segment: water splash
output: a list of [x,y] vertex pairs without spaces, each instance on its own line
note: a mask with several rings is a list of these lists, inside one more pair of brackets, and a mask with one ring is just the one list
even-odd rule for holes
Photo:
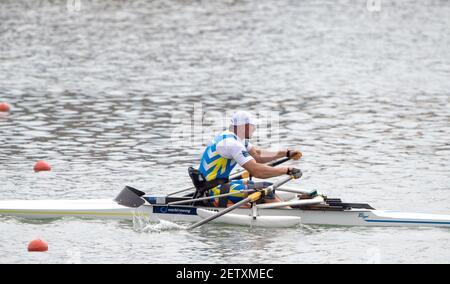
[[140,233],[159,233],[167,231],[178,230],[186,230],[185,226],[180,225],[173,222],[168,221],[159,219],[155,217],[150,217],[147,215],[137,211],[133,213],[133,230]]
[[160,219],[159,223],[153,224],[149,224],[143,228],[143,232],[155,232],[159,233],[165,231],[172,231],[185,230],[186,228],[185,226],[174,223],[169,221],[161,220]]

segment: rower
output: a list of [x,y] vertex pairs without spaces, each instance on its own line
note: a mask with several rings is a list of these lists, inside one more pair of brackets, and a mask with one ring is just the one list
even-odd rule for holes
[[[226,207],[238,202],[246,197],[253,192],[243,190],[257,190],[270,186],[272,183],[264,182],[254,182],[250,180],[229,180],[230,175],[234,167],[238,164],[244,168],[251,176],[263,179],[275,177],[283,175],[297,173],[299,169],[288,167],[271,167],[264,164],[280,158],[288,157],[298,161],[302,156],[302,152],[294,150],[270,151],[258,148],[249,142],[253,135],[256,129],[256,122],[249,112],[240,111],[235,113],[232,117],[230,126],[228,130],[216,136],[204,151],[200,165],[198,169],[189,168],[189,174],[197,190],[192,199],[207,196],[215,196],[230,193],[237,193],[226,197],[215,198],[210,205],[217,207]],[[274,192],[264,198],[264,202],[281,202]]]

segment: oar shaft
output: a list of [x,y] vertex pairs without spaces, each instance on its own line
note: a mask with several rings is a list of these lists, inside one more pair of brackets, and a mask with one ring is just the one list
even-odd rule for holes
[[292,158],[288,157],[283,157],[285,158],[282,158],[278,160],[272,162],[267,165],[274,167],[286,162],[290,160]]
[[278,188],[277,191],[287,192],[299,194],[303,194],[308,195],[313,197],[318,195],[316,190],[307,190],[294,188],[282,187],[283,188]]
[[167,194],[167,196],[170,196],[180,193],[191,190],[193,190],[196,188],[194,187],[190,187],[188,188],[187,188],[174,192]]
[[172,205],[185,204],[200,201],[218,198],[234,195],[240,194],[244,192],[253,192],[256,190],[252,189],[247,189],[249,190],[244,190],[237,192],[228,193],[214,196],[211,196],[194,199],[184,200],[172,202],[167,204],[168,206]]
[[[250,196],[246,198],[237,203],[232,206],[229,207],[222,211],[221,211],[215,215],[211,216],[196,223],[188,227],[187,229],[190,230],[200,226],[213,220],[235,209],[236,208],[241,206],[247,203],[252,200],[251,196]],[[260,195],[262,193],[258,192],[256,192]]]

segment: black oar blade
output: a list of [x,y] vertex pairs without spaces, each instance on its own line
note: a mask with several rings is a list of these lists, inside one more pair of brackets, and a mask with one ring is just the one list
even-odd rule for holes
[[121,205],[132,208],[136,208],[142,206],[145,202],[145,201],[141,196],[145,195],[145,193],[134,188],[129,186],[125,186],[125,187],[114,200],[114,201],[120,205]]

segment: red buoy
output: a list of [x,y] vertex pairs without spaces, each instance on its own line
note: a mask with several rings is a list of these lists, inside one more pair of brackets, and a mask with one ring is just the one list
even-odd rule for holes
[[44,161],[39,161],[35,164],[34,169],[35,172],[47,171],[51,171],[51,168],[49,164]]
[[36,240],[31,241],[28,246],[28,251],[31,252],[44,252],[48,251],[48,245],[45,241],[38,239],[34,239]]
[[1,103],[0,104],[0,112],[8,112],[10,111],[10,107],[7,103],[3,102]]

